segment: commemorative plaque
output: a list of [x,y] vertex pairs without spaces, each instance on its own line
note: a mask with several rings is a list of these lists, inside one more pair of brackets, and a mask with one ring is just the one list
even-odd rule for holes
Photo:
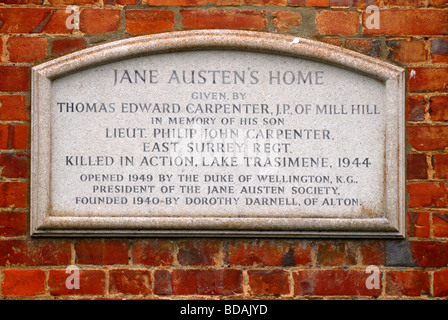
[[404,221],[404,101],[403,70],[386,62],[326,44],[289,36],[244,31],[206,30],[153,35],[112,42],[52,60],[32,69],[32,123],[31,230],[32,236],[226,236],[289,237],[402,237]]

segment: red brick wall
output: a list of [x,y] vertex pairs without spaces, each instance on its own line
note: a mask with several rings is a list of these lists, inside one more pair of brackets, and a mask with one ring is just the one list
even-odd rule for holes
[[[2,299],[29,298],[47,299],[60,298],[176,298],[180,297],[219,298],[225,296],[240,298],[270,297],[289,298],[327,297],[408,298],[435,299],[448,296],[448,128],[448,6],[447,0],[378,0],[369,2],[380,7],[380,29],[366,29],[366,1],[356,0],[19,0],[0,0],[0,295]],[[355,240],[283,239],[277,240],[233,239],[32,239],[29,235],[29,134],[30,112],[30,67],[52,58],[104,42],[144,34],[202,28],[230,28],[294,34],[327,42],[400,64],[407,67],[407,93],[406,108],[407,130],[407,236],[405,240]],[[80,290],[67,289],[65,267],[75,264],[80,268]],[[368,289],[365,284],[367,276],[365,270],[368,265],[377,265],[380,271],[380,289]],[[64,24],[70,14],[64,10],[70,4],[78,5],[80,14],[79,30],[68,30]]]

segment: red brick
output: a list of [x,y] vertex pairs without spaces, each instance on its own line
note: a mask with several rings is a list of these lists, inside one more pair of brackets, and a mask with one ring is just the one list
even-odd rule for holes
[[296,12],[284,11],[277,11],[272,13],[273,19],[274,17],[273,22],[276,29],[282,31],[286,31],[293,30],[300,26],[301,22],[301,17],[300,13]]
[[446,39],[432,39],[430,49],[432,61],[434,63],[448,63],[448,38],[444,38]]
[[241,5],[243,4],[243,0],[146,0],[147,4],[151,6],[203,6],[207,4],[208,3],[212,3],[218,6],[224,6]]
[[[214,295],[230,295],[242,293],[242,271],[240,270],[227,269],[221,270],[213,270],[210,269],[206,270],[173,270],[171,274],[171,285],[173,294],[178,295],[189,295],[193,294]],[[158,288],[161,282],[155,282],[155,292],[160,292]]]
[[52,41],[51,46],[51,52],[53,56],[58,56],[63,55],[74,52],[75,51],[83,49],[87,47],[87,43],[85,39],[57,39]]
[[381,274],[379,274],[379,280],[380,284],[379,289],[368,289],[366,285],[366,280],[374,274],[356,270],[306,270],[302,271],[293,272],[294,288],[294,293],[297,295],[307,295],[330,296],[336,295],[351,296],[379,296],[381,293]]
[[7,211],[3,212],[0,212],[0,237],[13,237],[26,235],[27,231],[27,216],[26,212],[14,212]]
[[27,182],[0,182],[0,207],[21,208],[27,208]]
[[408,205],[410,208],[427,207],[431,207],[435,208],[446,207],[448,204],[448,191],[445,184],[441,183],[437,184],[433,183],[414,183],[407,186],[407,190],[409,197]]
[[434,290],[434,296],[439,297],[444,297],[448,296],[448,270],[442,270],[440,271],[435,271],[434,274],[434,282],[433,286]]
[[411,241],[411,249],[412,255],[416,262],[418,267],[446,267],[448,264],[448,243],[444,242],[420,241]]
[[177,259],[180,265],[195,265],[199,266],[208,265],[215,265],[219,264],[219,259],[218,261],[221,246],[221,242],[215,241],[205,240],[207,241],[199,240],[190,240],[188,241],[182,241],[178,243],[178,248]]
[[384,0],[384,4],[385,6],[402,7],[425,7],[426,5],[425,1],[423,0]]
[[74,30],[67,28],[67,21],[72,14],[72,12],[68,12],[64,9],[53,9],[51,15],[51,17],[45,25],[37,27],[33,32],[41,32],[53,34],[71,34]]
[[147,270],[138,270],[120,269],[118,270],[111,270],[109,274],[109,290],[110,294],[125,294],[140,295],[151,294],[151,272]]
[[2,153],[0,156],[0,167],[1,176],[11,178],[28,178],[28,172],[29,156],[25,154],[21,154],[17,153],[13,154],[6,153]]
[[221,28],[262,30],[267,27],[267,20],[265,11],[258,12],[250,10],[230,10],[215,9],[211,10],[181,10],[183,28],[188,29],[223,29]]
[[94,5],[96,4],[97,5],[101,4],[100,0],[49,0],[50,4],[53,5]]
[[409,126],[406,128],[407,132],[407,142],[415,149],[421,151],[425,151],[445,149],[448,145],[448,126],[424,126]]
[[319,265],[324,266],[331,266],[352,265],[356,264],[356,252],[354,248],[350,244],[346,243],[320,242],[317,248],[317,261]]
[[357,34],[358,30],[358,13],[354,12],[328,11],[322,11],[321,13],[317,13],[316,19],[317,35],[353,35]]
[[341,46],[342,44],[342,40],[340,38],[330,37],[323,37],[318,39],[319,41],[327,43],[333,45],[337,46]]
[[333,7],[358,7],[359,5],[358,0],[332,0],[330,1],[330,5],[333,9]]
[[171,295],[173,292],[171,280],[171,275],[169,271],[167,270],[156,270],[154,273],[154,294],[161,295]]
[[133,34],[145,34],[161,32],[171,31],[174,25],[174,20],[175,16],[173,11],[159,10],[129,10],[125,12],[126,31]]
[[227,251],[227,262],[232,265],[238,265],[251,266],[255,265],[270,266],[281,266],[287,255],[294,257],[290,254],[294,252],[294,249],[283,242],[277,241],[265,241],[255,240],[253,241],[241,240],[239,241],[233,241],[229,243]]
[[30,91],[30,80],[29,67],[5,66],[0,66],[0,91]]
[[413,68],[408,71],[408,90],[414,92],[448,91],[448,68]]
[[389,48],[389,52],[388,59],[399,62],[404,63],[421,63],[426,61],[428,57],[428,53],[426,48],[426,44],[424,40],[412,39],[392,39],[385,42]]
[[407,231],[407,236],[413,237],[428,238],[430,234],[429,212],[408,212],[406,221]]
[[388,271],[386,274],[386,294],[393,296],[415,296],[428,295],[430,291],[429,276],[427,272],[423,271]]
[[25,97],[21,95],[0,95],[0,120],[8,121],[21,120],[28,120],[27,110],[28,108]]
[[361,264],[366,266],[373,265],[379,266],[380,265],[385,265],[386,259],[384,243],[380,241],[368,241],[370,242],[365,242],[360,245],[361,260]]
[[448,0],[429,0],[429,5],[432,6],[437,7],[441,7],[447,4],[448,2]]
[[172,241],[166,240],[140,240],[133,244],[131,250],[132,254],[133,264],[141,264],[151,266],[167,266],[172,265],[173,261],[174,247]]
[[5,240],[0,242],[0,265],[6,266],[13,265],[41,266],[48,265],[66,265],[70,263],[71,255],[71,247],[69,241],[53,241],[47,240],[27,242],[22,240]]
[[7,48],[9,52],[9,60],[12,62],[34,62],[45,58],[47,54],[47,43],[46,38],[42,37],[9,37],[7,44]]
[[[372,14],[370,13],[364,12],[362,17],[363,23],[363,34],[370,35],[378,35],[382,34],[389,35],[442,35],[446,34],[448,30],[448,26],[447,22],[448,14],[445,10],[439,10],[431,9],[425,10],[411,9],[407,10],[393,9],[379,10],[380,20],[379,29],[368,29],[366,26],[366,19]],[[431,24],[427,22],[431,20]]]
[[49,291],[52,296],[71,295],[104,295],[106,279],[105,272],[101,270],[79,270],[79,289],[74,288],[68,289],[66,285],[67,278],[73,275],[73,272],[68,272],[67,274],[65,270],[50,270],[48,282]]
[[408,154],[407,157],[407,178],[408,180],[417,179],[427,179],[428,177],[428,166],[425,154]]
[[448,214],[445,212],[434,212],[432,218],[433,216],[433,235],[436,237],[448,237]]
[[439,179],[447,179],[448,177],[448,154],[434,154],[433,156],[433,160],[434,178]]
[[5,4],[33,4],[40,5],[42,4],[42,0],[0,0],[0,3]]
[[4,278],[2,284],[2,294],[5,296],[32,296],[41,294],[44,292],[45,272],[41,270],[3,270]]
[[435,96],[430,98],[430,105],[429,112],[432,121],[448,121],[448,96]]
[[282,6],[286,6],[288,2],[288,0],[245,0],[245,3],[251,5],[273,5]]
[[288,273],[282,270],[249,270],[248,272],[250,291],[251,295],[281,295],[290,293],[289,286],[289,280]]
[[125,240],[80,240],[75,242],[75,249],[77,258],[76,261],[77,264],[94,264],[99,265],[128,264],[128,242]]
[[289,0],[288,4],[290,5],[288,6],[298,6],[317,7],[329,7],[330,5],[330,0]]
[[427,101],[425,97],[421,96],[411,96],[406,99],[406,120],[409,121],[423,121],[426,108]]
[[0,125],[0,149],[28,149],[28,125]]
[[345,47],[349,49],[353,50],[375,57],[379,57],[381,53],[381,40],[369,39],[358,39],[350,38],[345,40]]
[[110,9],[83,9],[80,14],[80,31],[89,34],[103,34],[119,30],[121,10]]

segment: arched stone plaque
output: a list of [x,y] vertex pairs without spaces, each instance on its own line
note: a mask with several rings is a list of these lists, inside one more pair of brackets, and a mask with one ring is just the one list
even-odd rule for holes
[[404,232],[404,84],[403,69],[377,59],[319,42],[290,36],[256,32],[223,30],[177,32],[139,37],[108,43],[77,52],[36,66],[32,71],[32,96],[31,235],[36,236],[224,236],[271,237],[402,237]]

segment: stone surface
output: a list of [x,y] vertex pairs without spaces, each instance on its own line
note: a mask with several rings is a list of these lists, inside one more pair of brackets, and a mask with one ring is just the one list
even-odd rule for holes
[[230,235],[300,236],[304,235],[401,236],[403,232],[404,127],[403,70],[375,59],[324,44],[288,36],[239,31],[192,31],[140,37],[95,47],[54,60],[33,69],[32,181],[31,190],[32,234],[41,234],[111,234]]

